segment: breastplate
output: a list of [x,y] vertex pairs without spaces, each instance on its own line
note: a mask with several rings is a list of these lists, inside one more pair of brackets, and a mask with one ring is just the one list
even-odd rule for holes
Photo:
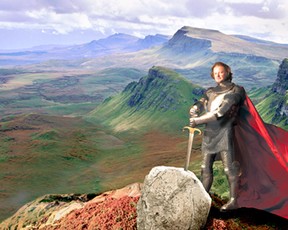
[[210,89],[208,95],[207,94],[208,98],[207,110],[210,112],[215,111],[221,104],[226,94],[228,94],[233,91],[234,86],[236,86],[233,83],[229,82],[223,82],[225,83],[220,83],[219,85],[215,87]]

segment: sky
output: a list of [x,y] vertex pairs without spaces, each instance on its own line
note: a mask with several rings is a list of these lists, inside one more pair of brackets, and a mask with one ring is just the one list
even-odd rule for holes
[[226,34],[239,34],[276,42],[288,44],[288,0],[283,0],[0,0],[0,50],[7,49],[23,49],[41,45],[68,45],[85,43],[107,37],[116,33],[125,33],[142,38],[148,35],[162,34],[167,35],[172,35],[183,26],[188,26],[207,29],[214,29]]

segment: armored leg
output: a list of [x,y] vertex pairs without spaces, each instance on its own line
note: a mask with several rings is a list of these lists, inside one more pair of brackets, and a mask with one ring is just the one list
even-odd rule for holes
[[204,187],[207,192],[209,192],[213,182],[213,163],[215,160],[216,154],[204,154],[203,157],[203,159],[201,167],[201,180]]
[[232,156],[229,152],[223,151],[222,153],[221,151],[221,156],[224,168],[225,173],[227,177],[229,184],[230,194],[230,198],[228,202],[223,206],[222,206],[220,210],[223,211],[231,210],[236,209],[238,208],[237,201],[237,194],[238,182],[238,178],[239,178],[237,170],[233,167],[233,163]]

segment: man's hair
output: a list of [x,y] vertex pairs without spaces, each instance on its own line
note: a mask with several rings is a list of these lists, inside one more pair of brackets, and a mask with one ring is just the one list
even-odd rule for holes
[[211,72],[210,74],[213,79],[214,79],[213,69],[217,66],[220,66],[224,67],[224,68],[227,73],[227,75],[225,80],[227,80],[231,82],[233,77],[233,72],[232,74],[231,70],[230,66],[229,66],[226,64],[222,62],[216,62],[211,68]]

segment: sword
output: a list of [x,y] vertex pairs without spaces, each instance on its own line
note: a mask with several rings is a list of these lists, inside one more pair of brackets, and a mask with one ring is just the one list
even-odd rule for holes
[[184,168],[185,171],[187,171],[189,166],[190,160],[190,158],[192,150],[194,135],[195,131],[199,132],[199,135],[201,135],[201,130],[196,128],[188,127],[190,126],[185,126],[183,129],[184,132],[184,129],[188,129],[189,131],[188,150],[187,148],[187,152],[186,161]]

